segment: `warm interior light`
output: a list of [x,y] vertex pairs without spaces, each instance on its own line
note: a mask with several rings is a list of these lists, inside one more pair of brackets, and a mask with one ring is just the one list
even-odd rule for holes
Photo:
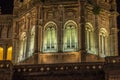
[[7,51],[7,60],[12,60],[12,47],[9,47]]
[[3,60],[3,49],[4,48],[0,47],[0,60]]

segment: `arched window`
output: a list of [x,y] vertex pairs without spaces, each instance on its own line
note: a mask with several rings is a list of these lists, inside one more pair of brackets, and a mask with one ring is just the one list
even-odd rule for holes
[[86,23],[85,27],[85,31],[86,43],[86,50],[89,52],[93,50],[94,46],[94,41],[93,37],[94,39],[93,34],[93,28],[91,24],[87,23]]
[[18,61],[24,60],[23,59],[25,58],[26,48],[26,33],[24,31],[20,37],[20,44],[19,48],[20,47],[19,51],[19,55],[18,58],[19,56]]
[[57,35],[56,24],[53,22],[49,22],[45,25],[44,36],[44,41],[43,48],[43,52],[56,52],[57,50]]
[[99,52],[101,57],[105,57],[106,55],[107,49],[108,45],[107,47],[108,44],[107,37],[108,39],[106,30],[102,28],[101,30],[100,28],[99,37],[99,48],[100,52]]
[[7,50],[7,60],[12,60],[12,47],[9,47]]
[[29,56],[31,56],[32,55],[34,51],[34,47],[35,37],[35,26],[33,26],[33,28],[31,30],[30,37],[30,41],[29,52]]
[[3,60],[3,49],[4,48],[0,47],[0,60]]
[[63,51],[76,51],[78,45],[76,44],[78,44],[77,31],[77,25],[74,21],[70,20],[66,22],[64,26],[64,32],[63,45]]

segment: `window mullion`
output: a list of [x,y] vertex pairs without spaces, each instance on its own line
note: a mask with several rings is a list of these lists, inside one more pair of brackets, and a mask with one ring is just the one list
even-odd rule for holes
[[70,45],[69,43],[70,46],[70,50],[72,47],[71,48],[72,41],[71,37],[72,39],[72,28],[70,26],[70,33],[69,38],[70,36],[69,40],[70,38]]
[[89,51],[89,28],[87,31],[87,48]]
[[105,54],[105,36],[103,36],[104,42],[104,56]]
[[91,50],[91,31],[89,31],[89,50]]

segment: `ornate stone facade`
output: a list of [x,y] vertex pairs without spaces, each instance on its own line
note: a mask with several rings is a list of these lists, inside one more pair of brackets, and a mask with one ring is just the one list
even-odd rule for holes
[[115,0],[111,0],[102,1],[98,0],[94,1],[80,0],[70,0],[72,1],[64,0],[66,1],[60,0],[55,1],[51,0],[46,0],[42,1],[36,0],[25,0],[21,1],[19,0],[15,0],[14,3],[14,15],[15,15],[13,23],[13,47],[14,51],[13,62],[18,63],[37,63],[42,64],[47,63],[57,63],[84,62],[95,62],[104,61],[104,57],[109,56],[116,56],[118,55],[118,51],[117,47],[118,47],[117,29],[116,18],[118,14],[116,10],[116,4]]
[[[117,23],[116,19],[118,14],[116,10],[116,0],[14,0],[14,4],[13,15],[0,15],[0,59],[4,61],[0,61],[0,80],[53,80],[51,79],[60,80],[97,80],[95,79],[102,80],[120,80],[120,57],[115,57],[118,56],[118,41],[117,34],[118,32],[117,27]],[[9,52],[9,48],[12,48],[12,52]],[[13,64],[9,61],[4,60],[10,60],[12,59]]]

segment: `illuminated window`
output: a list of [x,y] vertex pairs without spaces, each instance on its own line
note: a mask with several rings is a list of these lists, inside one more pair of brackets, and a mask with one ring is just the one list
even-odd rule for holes
[[108,43],[107,38],[107,34],[105,30],[103,29],[101,29],[99,35],[99,43],[100,55],[101,57],[105,57],[106,56],[107,46],[107,41]]
[[4,48],[0,47],[0,60],[3,60],[3,49]]
[[12,47],[9,47],[7,50],[7,60],[12,60]]
[[44,41],[43,52],[56,52],[57,50],[57,37],[56,24],[52,22],[50,22],[46,24],[44,34]]
[[64,28],[64,33],[63,46],[63,50],[66,51],[75,51],[77,48],[78,41],[77,38],[77,26],[75,22],[70,20],[66,22]]
[[88,52],[92,50],[93,50],[94,46],[93,31],[93,29],[92,24],[91,26],[88,22],[85,27],[85,31],[86,43],[86,48]]
[[20,38],[20,44],[19,48],[20,46],[19,52],[18,61],[20,61],[24,59],[25,59],[26,47],[26,34],[27,33],[23,32]]
[[34,46],[35,34],[35,26],[33,26],[33,27],[30,34],[30,43],[29,52],[29,56],[31,56],[33,54],[34,50]]

